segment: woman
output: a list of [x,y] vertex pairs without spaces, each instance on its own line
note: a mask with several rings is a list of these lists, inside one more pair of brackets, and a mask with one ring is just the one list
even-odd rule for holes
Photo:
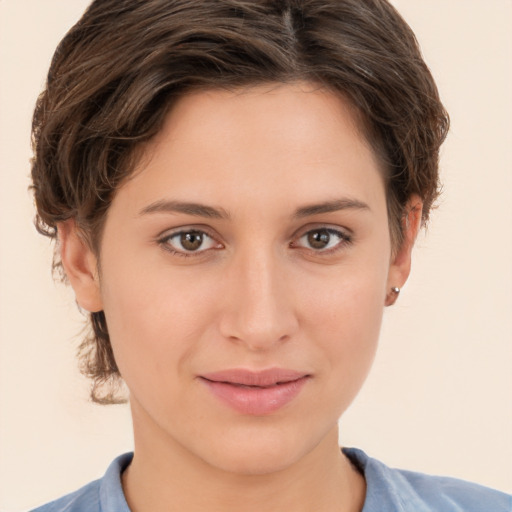
[[93,380],[93,399],[103,403],[116,401],[115,387],[122,377],[130,392],[136,451],[113,462],[104,478],[40,510],[232,510],[453,510],[454,502],[462,510],[508,510],[510,497],[472,484],[391,470],[358,450],[339,450],[337,422],[363,384],[374,355],[384,306],[394,304],[409,274],[412,246],[438,192],[437,156],[449,122],[411,31],[390,5],[382,1],[238,2],[99,1],[94,2],[58,48],[34,116],[34,160],[32,173],[40,231],[58,240],[58,259],[82,309],[91,312],[92,335],[82,345],[85,368]]

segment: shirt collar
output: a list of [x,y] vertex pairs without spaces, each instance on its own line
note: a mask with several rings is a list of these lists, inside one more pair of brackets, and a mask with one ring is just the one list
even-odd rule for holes
[[100,508],[101,512],[130,512],[123,490],[121,478],[122,473],[130,463],[133,457],[133,453],[129,452],[119,456],[111,463],[101,481],[100,490]]
[[[365,477],[367,489],[364,505],[362,512],[429,512],[430,508],[426,506],[425,502],[419,498],[410,484],[401,473],[386,466],[375,459],[371,458],[361,450],[354,448],[342,448],[343,452],[351,462]],[[109,466],[100,484],[100,506],[102,512],[130,512],[122,487],[121,474],[130,463],[134,454],[130,452],[117,457]]]
[[390,468],[377,460],[370,457],[360,449],[352,448],[343,448],[342,450],[356,468],[364,475],[366,482],[366,496],[362,512],[428,512],[432,509],[419,497],[405,477],[398,471]]

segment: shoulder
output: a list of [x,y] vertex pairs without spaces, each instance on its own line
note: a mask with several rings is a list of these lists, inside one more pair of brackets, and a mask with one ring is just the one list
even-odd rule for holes
[[465,512],[512,512],[512,496],[507,494],[484,486],[454,478],[431,476],[415,472],[395,470],[414,490],[418,497],[430,505],[433,510],[449,510]]
[[121,478],[122,471],[128,466],[132,459],[133,453],[127,453],[116,458],[110,465],[102,478],[91,482],[78,490],[37,508],[30,512],[98,512],[110,510],[114,510],[117,512],[130,512],[126,502],[122,487]]
[[364,475],[367,483],[367,494],[363,512],[392,512],[512,512],[512,496],[508,494],[476,484],[453,478],[433,476],[415,472],[390,468],[384,464],[368,456],[360,450],[354,449],[344,449],[343,452]]
[[31,512],[100,512],[99,492],[101,480],[96,480],[91,482],[80,489],[35,509]]

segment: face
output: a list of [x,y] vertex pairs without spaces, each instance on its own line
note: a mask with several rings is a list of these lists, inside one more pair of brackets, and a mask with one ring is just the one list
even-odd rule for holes
[[158,136],[150,143],[137,171],[119,190],[109,209],[100,248],[100,277],[76,295],[87,309],[104,309],[116,361],[130,390],[136,446],[176,446],[182,453],[227,471],[262,474],[289,466],[336,438],[337,420],[359,391],[374,357],[385,299],[390,287],[403,284],[404,276],[396,262],[392,262],[383,175],[371,149],[359,132],[351,110],[339,96],[306,84],[257,87],[234,92],[216,91],[195,93],[178,101]]

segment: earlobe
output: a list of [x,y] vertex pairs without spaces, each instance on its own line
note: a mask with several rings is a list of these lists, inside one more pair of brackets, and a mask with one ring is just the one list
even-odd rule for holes
[[421,198],[416,195],[412,195],[405,206],[405,214],[403,220],[403,242],[394,255],[390,265],[388,276],[385,304],[387,306],[394,304],[398,297],[400,290],[405,283],[409,275],[411,267],[411,259],[412,251],[415,241],[420,229],[422,220],[422,210],[423,204]]
[[97,312],[103,309],[101,298],[97,258],[89,245],[79,231],[73,219],[59,223],[57,227],[59,248],[62,264],[66,275],[75,293],[76,299],[80,307],[90,312]]

